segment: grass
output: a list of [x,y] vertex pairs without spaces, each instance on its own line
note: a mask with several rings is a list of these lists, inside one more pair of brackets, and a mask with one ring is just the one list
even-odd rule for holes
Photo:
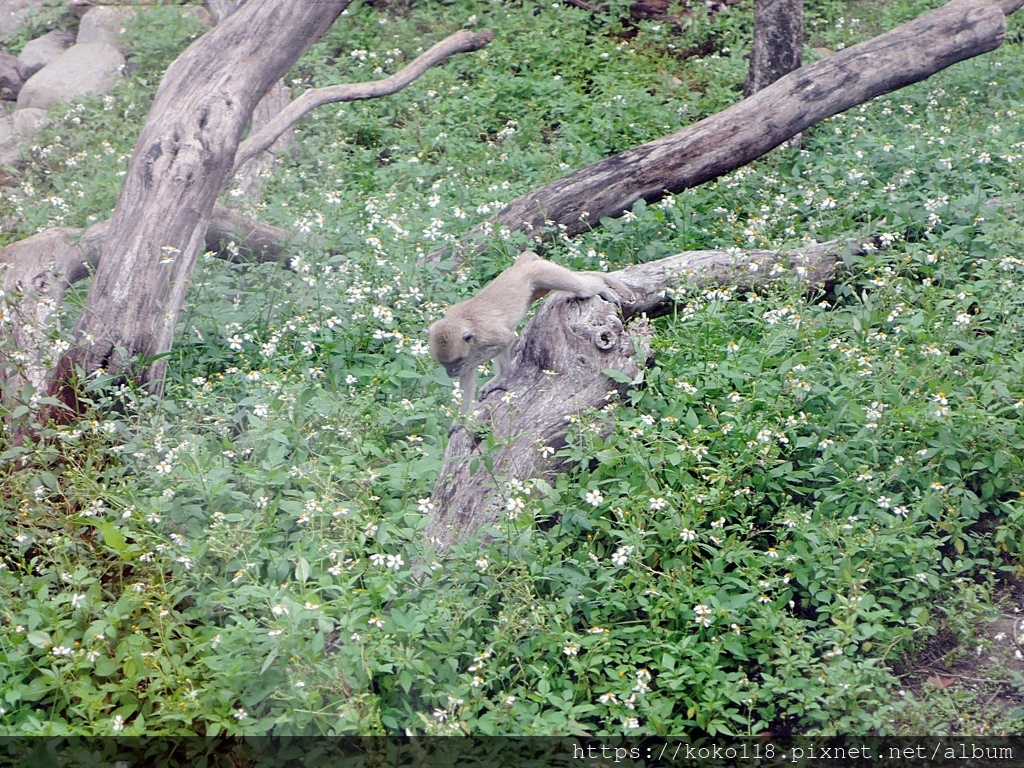
[[[1022,727],[1021,676],[1000,681],[1005,708],[985,710],[991,691],[914,684],[915,661],[944,641],[968,649],[997,602],[1017,593],[1023,556],[1024,265],[1017,206],[1024,168],[1020,28],[1015,19],[1003,48],[805,131],[801,148],[780,150],[728,176],[554,245],[548,256],[576,268],[613,268],[695,248],[784,248],[808,241],[880,235],[886,246],[857,260],[841,283],[813,294],[785,275],[760,294],[688,291],[657,329],[655,363],[629,400],[573,424],[568,456],[579,470],[548,481],[507,485],[507,514],[488,543],[470,542],[436,562],[420,537],[454,409],[451,384],[425,354],[425,328],[451,302],[472,293],[527,243],[497,236],[491,249],[455,275],[426,274],[417,259],[526,191],[604,156],[679,128],[740,98],[749,34],[749,7],[688,16],[682,28],[534,3],[457,2],[354,7],[291,73],[294,87],[380,77],[463,24],[494,28],[496,41],[483,52],[457,57],[393,98],[321,109],[298,127],[294,154],[281,163],[257,204],[226,196],[259,218],[318,236],[317,247],[295,247],[288,272],[278,265],[200,260],[161,398],[128,392],[126,407],[111,409],[101,388],[86,420],[0,452],[0,730],[3,734],[620,734],[700,736],[1014,734]],[[160,72],[197,31],[172,12],[156,11],[134,29],[133,70],[115,93],[61,109],[3,196],[3,245],[50,226],[82,226],[107,214]],[[913,16],[922,3],[851,9],[834,2],[807,9],[812,45],[837,49]],[[38,402],[26,402],[13,416],[30,420]],[[610,420],[610,437],[590,427]]]

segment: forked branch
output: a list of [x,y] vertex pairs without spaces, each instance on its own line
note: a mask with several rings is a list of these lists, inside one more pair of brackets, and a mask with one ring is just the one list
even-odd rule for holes
[[476,33],[466,30],[460,30],[434,45],[401,70],[381,80],[359,83],[334,85],[307,91],[293,101],[261,129],[241,143],[236,154],[233,172],[246,162],[267,149],[291,126],[315,108],[331,103],[347,102],[377,98],[393,94],[405,88],[435,66],[439,65],[455,54],[474,51],[484,47],[493,40],[493,34],[489,29]]

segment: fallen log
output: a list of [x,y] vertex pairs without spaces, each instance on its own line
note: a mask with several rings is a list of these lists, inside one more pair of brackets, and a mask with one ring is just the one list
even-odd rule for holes
[[[923,80],[953,64],[990,51],[1001,45],[1006,33],[1006,16],[1024,5],[1024,0],[954,0],[893,30],[794,71],[730,107],[682,130],[603,160],[523,195],[465,235],[455,253],[460,255],[480,250],[497,231],[525,232],[538,240],[564,235],[570,237],[591,230],[602,217],[619,217],[641,199],[650,203],[721,176],[755,160],[820,121],[873,98]],[[451,253],[450,247],[430,253],[425,259],[434,264]]]

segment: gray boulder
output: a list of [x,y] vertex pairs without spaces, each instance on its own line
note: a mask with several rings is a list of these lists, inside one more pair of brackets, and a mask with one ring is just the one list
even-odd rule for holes
[[59,58],[39,71],[25,82],[18,97],[18,107],[47,109],[57,103],[71,101],[88,93],[98,94],[110,90],[114,85],[125,63],[123,55],[114,47],[105,43],[72,45]]
[[75,42],[75,32],[68,30],[53,30],[27,43],[18,57],[18,66],[21,77],[26,80],[47,65],[54,61]]
[[45,110],[29,108],[16,110],[6,117],[0,117],[0,165],[13,163],[23,145],[30,140],[31,136],[48,122]]
[[4,35],[9,32],[19,27],[25,16],[32,10],[40,5],[39,0],[0,0],[0,36]]
[[6,100],[10,101],[16,99],[22,85],[24,81],[18,70],[17,61],[16,57],[4,51],[0,51],[0,100]]
[[137,12],[137,8],[126,6],[95,6],[88,10],[81,19],[76,42],[82,44],[106,43],[116,48],[122,53],[126,53],[124,42],[125,25]]

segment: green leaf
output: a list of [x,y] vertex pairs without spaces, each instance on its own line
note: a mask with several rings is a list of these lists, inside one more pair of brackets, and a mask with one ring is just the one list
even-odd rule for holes
[[127,543],[125,536],[109,522],[103,521],[93,521],[93,526],[99,530],[106,545],[119,554],[123,554]]
[[27,638],[28,642],[35,647],[45,649],[53,646],[50,634],[46,632],[38,630],[28,632]]
[[260,669],[260,674],[265,673],[274,662],[279,654],[279,649],[275,646],[266,657],[264,660]]

